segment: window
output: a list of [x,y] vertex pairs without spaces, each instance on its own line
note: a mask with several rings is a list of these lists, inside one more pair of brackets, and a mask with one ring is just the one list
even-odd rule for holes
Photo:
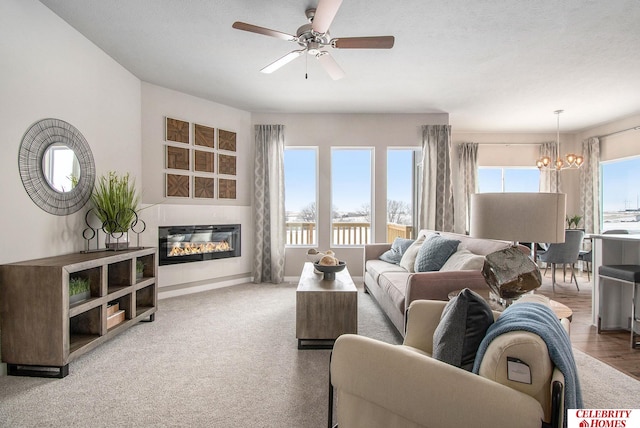
[[386,236],[387,242],[392,242],[396,237],[407,238],[413,238],[413,213],[415,189],[413,184],[414,180],[417,149],[396,149],[394,148],[387,151],[387,181],[386,222],[387,226],[386,231]]
[[640,157],[632,157],[613,161],[601,162],[601,217],[602,221],[601,230],[605,231],[615,229],[626,229],[632,231],[640,231],[640,189],[638,185],[640,181]]
[[369,148],[363,149],[350,149],[332,148],[331,152],[332,202],[332,245],[361,245],[371,242],[372,168],[373,150]]
[[478,169],[478,189],[479,193],[496,192],[539,192],[539,170],[536,168],[488,168],[482,167]]
[[285,211],[286,215],[286,245],[317,245],[317,240],[317,158],[317,148],[299,148],[291,147],[284,150]]

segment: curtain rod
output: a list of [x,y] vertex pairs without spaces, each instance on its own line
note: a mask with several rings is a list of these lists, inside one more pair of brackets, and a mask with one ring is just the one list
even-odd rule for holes
[[640,130],[640,126],[635,126],[633,127],[617,131],[602,135],[596,137],[599,138],[604,138],[621,133],[622,133],[633,130]]

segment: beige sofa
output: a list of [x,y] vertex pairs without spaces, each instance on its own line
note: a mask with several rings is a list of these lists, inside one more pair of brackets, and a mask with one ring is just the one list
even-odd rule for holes
[[[386,262],[379,259],[382,254],[391,248],[391,244],[385,243],[364,245],[364,281],[365,291],[372,295],[402,336],[404,336],[406,311],[412,301],[421,299],[446,301],[450,292],[467,288],[475,290],[488,287],[481,273],[481,266],[475,270],[445,271],[439,271],[412,273],[398,265]],[[474,238],[461,234],[442,232],[437,232],[443,236],[461,241],[458,247],[458,251],[465,249],[476,255],[484,256],[508,246],[509,242]],[[417,239],[435,232],[427,230],[421,230],[418,234]],[[525,246],[522,251],[527,251]]]
[[[393,345],[358,335],[342,335],[336,341],[331,358],[330,379],[332,386],[330,400],[337,398],[337,419],[339,427],[357,428],[362,427],[452,428],[456,427],[539,428],[542,421],[552,427],[562,427],[564,415],[564,395],[565,379],[561,371],[552,364],[545,342],[536,334],[523,331],[512,331],[495,338],[487,349],[480,366],[479,374],[475,374],[432,358],[434,332],[439,323],[445,302],[427,300],[414,302],[409,309],[407,332],[403,345]],[[520,383],[507,378],[508,357],[515,358],[530,366],[531,383]],[[531,295],[519,300],[542,303],[543,296]],[[568,319],[561,319],[562,325],[568,334],[570,325]],[[329,411],[330,426],[333,426],[333,414]],[[501,314],[494,311],[494,319]]]

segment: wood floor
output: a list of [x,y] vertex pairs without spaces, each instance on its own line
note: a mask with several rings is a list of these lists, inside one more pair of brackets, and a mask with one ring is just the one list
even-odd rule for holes
[[563,281],[562,270],[558,269],[556,276],[557,284],[553,293],[551,285],[551,274],[550,269],[543,277],[543,285],[535,292],[545,295],[570,307],[574,313],[572,318],[570,335],[573,346],[593,357],[600,360],[633,377],[640,380],[640,349],[631,349],[630,344],[630,332],[597,334],[596,327],[591,324],[591,299],[592,287],[587,278],[586,272],[579,272],[577,277],[580,291],[576,289],[575,283],[569,283],[570,272],[566,275],[567,282]]

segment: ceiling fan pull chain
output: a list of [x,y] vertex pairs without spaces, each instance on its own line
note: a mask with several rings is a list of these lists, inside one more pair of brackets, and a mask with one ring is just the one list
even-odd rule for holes
[[308,55],[305,55],[305,79],[308,79]]

